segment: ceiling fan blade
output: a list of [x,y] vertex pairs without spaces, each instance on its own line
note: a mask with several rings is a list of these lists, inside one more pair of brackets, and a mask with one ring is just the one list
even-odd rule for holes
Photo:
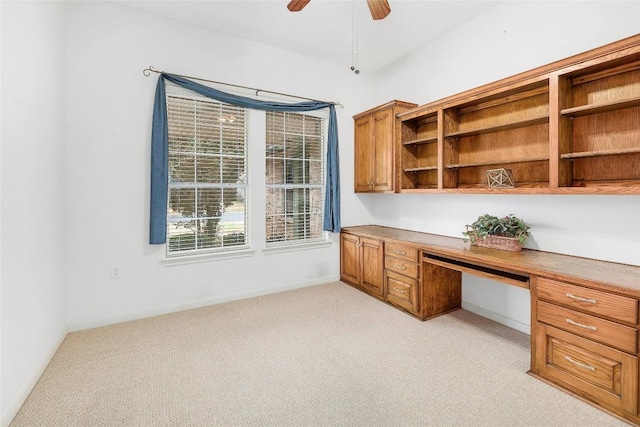
[[289,10],[289,11],[296,12],[301,10],[308,4],[310,0],[291,0],[287,6]]
[[373,20],[379,20],[383,19],[389,14],[391,10],[389,5],[388,0],[366,0],[371,13]]

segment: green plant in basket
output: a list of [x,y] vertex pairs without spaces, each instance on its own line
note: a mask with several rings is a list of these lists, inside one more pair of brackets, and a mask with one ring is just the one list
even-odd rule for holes
[[501,218],[487,214],[477,217],[479,218],[470,225],[467,225],[467,230],[462,232],[465,242],[469,241],[473,244],[477,243],[477,239],[483,239],[491,235],[518,239],[519,244],[523,246],[529,236],[529,231],[530,227],[521,219],[511,214]]

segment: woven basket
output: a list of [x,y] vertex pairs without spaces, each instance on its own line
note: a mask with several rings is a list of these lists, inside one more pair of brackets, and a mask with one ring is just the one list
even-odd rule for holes
[[488,235],[483,238],[482,237],[478,237],[476,232],[472,231],[474,238],[471,240],[473,245],[501,250],[516,252],[522,250],[522,246],[519,242],[517,238],[506,237],[493,235]]

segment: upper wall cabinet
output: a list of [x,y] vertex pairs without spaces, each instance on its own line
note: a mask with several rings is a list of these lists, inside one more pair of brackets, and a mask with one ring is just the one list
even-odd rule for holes
[[[536,193],[567,193],[640,194],[640,34],[594,50],[435,102],[418,107],[399,114],[398,161],[398,192]],[[488,189],[487,169],[510,169],[516,188]]]
[[394,192],[396,188],[395,172],[398,161],[395,147],[398,137],[397,114],[413,108],[417,105],[400,101],[393,101],[354,116],[355,180],[355,192]]

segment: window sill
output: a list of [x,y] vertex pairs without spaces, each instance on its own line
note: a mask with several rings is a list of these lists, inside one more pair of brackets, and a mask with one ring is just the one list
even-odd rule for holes
[[277,253],[290,252],[295,251],[315,249],[330,247],[333,244],[330,240],[324,241],[314,242],[283,245],[277,246],[273,246],[262,249],[262,251],[265,255]]
[[183,256],[167,257],[160,261],[162,265],[169,266],[182,265],[187,264],[213,261],[249,257],[255,254],[255,250],[248,248],[242,250],[223,252],[212,252],[203,254],[187,255]]

